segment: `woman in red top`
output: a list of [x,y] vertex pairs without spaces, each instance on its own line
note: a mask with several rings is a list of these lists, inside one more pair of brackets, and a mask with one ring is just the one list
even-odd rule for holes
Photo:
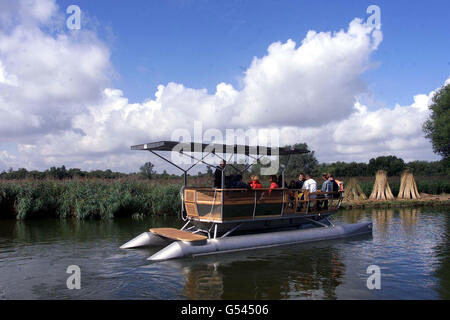
[[259,180],[259,177],[257,176],[253,176],[251,182],[249,183],[252,189],[258,189],[262,188],[262,186]]
[[272,189],[279,188],[277,181],[278,180],[276,175],[272,175],[270,179],[270,181],[271,183],[269,188]]
[[270,185],[269,190],[270,188],[269,192],[269,196],[270,194],[273,188],[274,189],[279,188],[278,183],[277,185],[277,180],[278,180],[276,175],[272,175],[270,179],[271,184]]

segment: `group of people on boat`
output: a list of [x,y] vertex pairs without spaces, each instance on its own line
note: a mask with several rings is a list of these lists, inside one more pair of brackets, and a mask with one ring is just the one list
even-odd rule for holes
[[[317,192],[317,182],[308,174],[300,173],[297,181],[291,180],[291,181],[288,187],[290,189],[300,189],[309,190],[310,193]],[[321,189],[320,188],[321,192],[334,192],[343,191],[343,183],[340,181],[335,179],[333,175],[325,172],[322,176],[323,181]]]
[[[258,176],[257,175],[251,176],[251,180],[247,183],[242,181],[243,178],[241,174],[237,174],[229,176],[225,176],[224,187],[228,189],[236,188],[249,189],[258,189],[263,187]],[[293,180],[290,181],[289,185],[285,182],[284,187],[288,189],[308,190],[310,194],[317,192],[317,182],[311,177],[309,173],[300,173],[297,181]],[[322,185],[321,192],[335,192],[342,191],[342,182],[335,179],[333,175],[325,172],[322,176],[323,181]],[[214,188],[222,188],[222,172],[226,166],[226,162],[224,159],[216,170],[214,176]],[[269,182],[270,184],[269,189],[283,188],[282,176],[271,175]],[[331,193],[330,195],[325,195],[329,198],[332,197]]]
[[[299,197],[298,209],[302,208],[305,194],[308,190],[309,195],[309,199],[313,200],[316,210],[328,210],[328,203],[330,199],[339,198],[339,191],[343,191],[343,182],[336,180],[332,174],[326,173],[322,174],[322,180],[323,180],[321,188],[318,190],[317,182],[313,179],[309,173],[300,173],[297,180],[291,180],[288,185],[285,181],[283,186],[282,176],[274,175],[270,176],[268,194],[270,195],[273,189],[285,188],[293,190],[289,193],[290,205],[292,205],[295,201],[295,197]],[[248,183],[244,182],[241,174],[237,174],[229,176],[222,176],[223,171],[226,166],[226,162],[224,159],[216,170],[214,176],[214,187],[219,189],[223,187],[226,189],[245,189],[249,190],[256,189],[262,189],[263,187],[262,183],[257,175],[251,176],[251,179]],[[224,183],[222,187],[222,177],[224,177]],[[321,193],[316,192],[321,191]]]
[[[251,180],[247,183],[242,181],[243,178],[241,174],[236,174],[228,176],[224,176],[225,179],[224,184],[225,189],[233,189],[237,188],[246,189],[259,189],[263,187],[258,176],[251,176]],[[214,175],[214,188],[222,188],[222,172],[226,166],[226,162],[224,159],[221,163],[219,168],[216,168]],[[280,183],[278,178],[275,174],[270,177],[270,185],[269,189],[273,189],[280,188]]]

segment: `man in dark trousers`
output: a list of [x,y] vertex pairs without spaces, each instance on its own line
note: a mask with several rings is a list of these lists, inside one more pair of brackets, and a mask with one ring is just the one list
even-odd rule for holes
[[220,167],[221,168],[217,167],[214,174],[214,187],[217,188],[222,188],[222,171],[225,169],[226,165],[226,161],[225,160],[222,160],[221,164],[220,162]]

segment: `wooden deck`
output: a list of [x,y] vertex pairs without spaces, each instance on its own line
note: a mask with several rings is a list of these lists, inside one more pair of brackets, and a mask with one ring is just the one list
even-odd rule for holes
[[207,237],[202,235],[194,234],[190,232],[172,228],[153,228],[149,231],[160,236],[175,240],[187,241],[189,242],[202,241],[207,239]]

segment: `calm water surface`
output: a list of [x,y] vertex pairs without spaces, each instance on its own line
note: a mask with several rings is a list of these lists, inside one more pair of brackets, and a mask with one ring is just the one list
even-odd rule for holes
[[[152,263],[145,260],[158,249],[120,250],[118,246],[151,227],[171,226],[179,228],[180,224],[175,218],[156,217],[140,221],[121,219],[111,221],[70,221],[46,220],[17,222],[6,220],[0,221],[0,299],[64,299],[68,298],[85,299],[450,299],[450,209],[378,209],[342,211],[334,217],[334,223],[370,221],[374,223],[373,235],[343,240],[305,244]],[[81,269],[81,290],[68,290],[66,286],[67,275],[66,270],[69,265],[78,265]],[[369,265],[378,265],[381,269],[381,290],[368,290],[366,285],[367,275],[366,270]]]

